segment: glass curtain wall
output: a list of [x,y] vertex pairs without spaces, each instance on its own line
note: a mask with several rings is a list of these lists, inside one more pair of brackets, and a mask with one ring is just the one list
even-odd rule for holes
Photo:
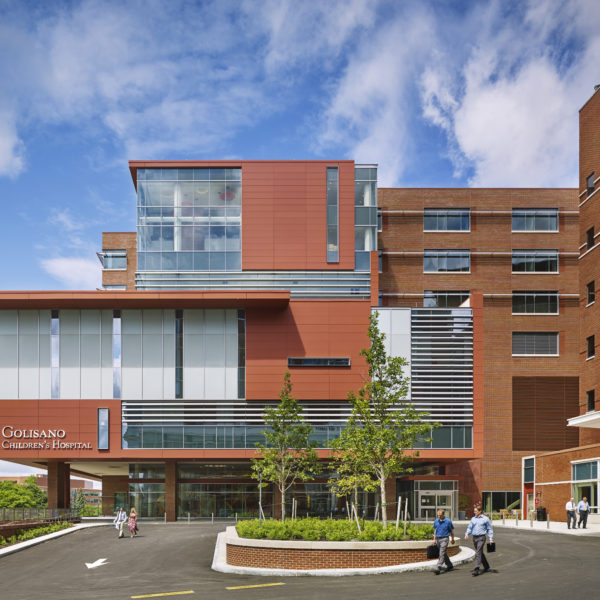
[[377,249],[377,166],[356,166],[355,171],[355,271],[370,271],[370,252]]
[[137,223],[138,239],[138,271],[241,271],[241,211],[242,185],[240,168],[204,168],[200,169],[138,169]]

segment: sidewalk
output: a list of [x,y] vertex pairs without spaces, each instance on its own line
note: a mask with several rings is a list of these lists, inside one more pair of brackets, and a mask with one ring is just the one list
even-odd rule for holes
[[[567,529],[566,517],[564,521],[547,521],[549,522],[511,519],[505,519],[503,523],[502,519],[492,521],[493,528],[516,529],[527,531],[540,531],[554,533],[558,533],[576,536],[589,536],[600,535],[600,523],[590,523],[588,520],[587,529]],[[465,531],[469,521],[453,521],[459,533],[463,527]]]

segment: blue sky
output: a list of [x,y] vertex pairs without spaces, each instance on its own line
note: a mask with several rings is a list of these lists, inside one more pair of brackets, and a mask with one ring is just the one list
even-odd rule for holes
[[600,14],[594,0],[497,2],[380,0],[295,0],[127,2],[68,1],[34,2],[0,0],[0,199],[3,216],[1,289],[93,289],[101,282],[95,251],[100,248],[102,231],[134,230],[134,191],[127,168],[127,159],[164,158],[345,158],[378,163],[381,186],[577,186],[577,111],[600,82]]

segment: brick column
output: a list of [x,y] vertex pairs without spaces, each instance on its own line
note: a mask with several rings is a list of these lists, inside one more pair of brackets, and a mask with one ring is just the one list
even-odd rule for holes
[[66,463],[53,461],[48,463],[48,508],[70,508],[70,466]]
[[177,508],[176,495],[176,462],[166,462],[165,467],[165,502],[166,504],[165,508],[167,521],[176,521],[177,517],[176,506]]

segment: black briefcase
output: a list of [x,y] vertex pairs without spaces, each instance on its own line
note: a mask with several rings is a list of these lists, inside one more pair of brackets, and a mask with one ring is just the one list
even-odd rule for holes
[[427,554],[427,559],[434,559],[439,558],[439,548],[437,544],[432,544],[428,546],[427,546],[426,550]]
[[495,542],[488,542],[487,545],[487,551],[488,553],[492,553],[496,551],[496,547]]

